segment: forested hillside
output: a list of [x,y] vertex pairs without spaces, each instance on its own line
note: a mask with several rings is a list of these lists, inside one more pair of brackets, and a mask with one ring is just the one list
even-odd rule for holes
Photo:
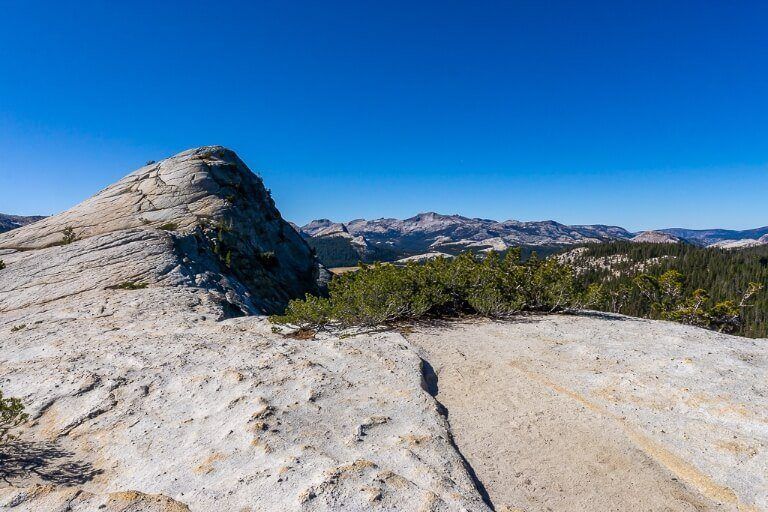
[[675,270],[683,274],[683,293],[688,295],[699,289],[705,290],[712,305],[721,301],[731,300],[738,305],[751,282],[763,284],[764,289],[752,297],[748,306],[741,308],[742,325],[737,334],[753,337],[768,337],[768,247],[764,246],[740,250],[727,250],[698,247],[686,244],[658,244],[614,242],[601,244],[593,244],[564,256],[575,269],[579,285],[585,290],[590,284],[602,284],[604,294],[596,308],[636,316],[647,317],[650,313],[650,305],[634,281],[637,276],[644,274],[658,276],[669,270]]

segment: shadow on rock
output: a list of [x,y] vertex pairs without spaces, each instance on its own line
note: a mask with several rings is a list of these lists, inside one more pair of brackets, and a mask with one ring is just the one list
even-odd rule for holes
[[24,480],[32,479],[47,483],[66,486],[81,485],[91,480],[103,471],[94,468],[90,463],[74,459],[74,453],[62,448],[55,443],[43,442],[14,441],[0,448],[0,479],[11,485],[17,484]]
[[639,320],[635,318],[628,317],[622,314],[598,311],[590,310],[570,310],[565,313],[571,316],[575,316],[608,320],[626,321],[631,319],[634,320]]
[[[430,363],[426,360],[421,358],[422,382],[422,388],[435,398],[435,401],[439,414],[443,415],[450,424],[449,411],[437,398],[439,391],[439,377]],[[491,510],[496,510],[487,490],[482,482],[477,475],[473,467],[465,457],[456,443],[449,427],[449,441],[456,451],[460,458],[464,467],[475,486],[483,501]]]

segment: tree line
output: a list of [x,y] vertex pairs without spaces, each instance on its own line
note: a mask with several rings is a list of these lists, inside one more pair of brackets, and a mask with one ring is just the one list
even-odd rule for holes
[[764,291],[768,283],[768,246],[736,250],[699,247],[687,244],[667,244],[612,242],[590,245],[571,262],[577,274],[577,287],[583,291],[599,286],[601,293],[592,306],[597,309],[640,317],[676,320],[749,337],[768,337],[768,294]]

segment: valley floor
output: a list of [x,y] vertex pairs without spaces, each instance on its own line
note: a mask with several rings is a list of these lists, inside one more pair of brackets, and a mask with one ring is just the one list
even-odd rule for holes
[[732,337],[676,324],[602,315],[598,318],[556,315],[524,318],[518,321],[457,323],[417,330],[407,335],[436,374],[430,388],[446,410],[455,441],[497,511],[609,511],[630,510],[663,511],[768,510],[768,348],[765,341]]

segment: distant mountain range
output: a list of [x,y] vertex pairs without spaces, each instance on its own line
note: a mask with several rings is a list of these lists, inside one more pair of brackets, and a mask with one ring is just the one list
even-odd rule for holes
[[729,241],[752,240],[757,240],[768,234],[768,226],[759,228],[739,231],[737,230],[713,229],[703,230],[695,230],[680,228],[673,228],[658,230],[683,239],[702,246],[709,246],[719,242]]
[[405,219],[384,218],[373,220],[357,219],[344,223],[335,222],[328,219],[319,219],[297,228],[311,246],[315,248],[321,260],[332,266],[345,264],[351,261],[388,260],[433,252],[455,254],[466,250],[483,251],[493,250],[502,251],[510,247],[519,246],[545,253],[569,245],[620,240],[657,243],[689,243],[701,246],[717,245],[726,248],[737,248],[768,243],[768,238],[760,238],[768,233],[768,227],[742,231],[717,229],[707,230],[667,229],[634,233],[618,226],[602,225],[566,225],[553,221],[523,222],[513,220],[501,221],[427,212]]
[[386,218],[373,220],[357,219],[343,224],[326,219],[315,220],[298,228],[310,245],[315,248],[321,260],[332,266],[350,261],[391,260],[432,252],[455,254],[466,250],[481,251],[493,250],[502,251],[515,246],[537,247],[541,248],[631,238],[633,234],[620,227],[603,225],[586,225],[568,226],[553,221],[521,222],[513,220],[499,221],[427,212],[405,219]]

